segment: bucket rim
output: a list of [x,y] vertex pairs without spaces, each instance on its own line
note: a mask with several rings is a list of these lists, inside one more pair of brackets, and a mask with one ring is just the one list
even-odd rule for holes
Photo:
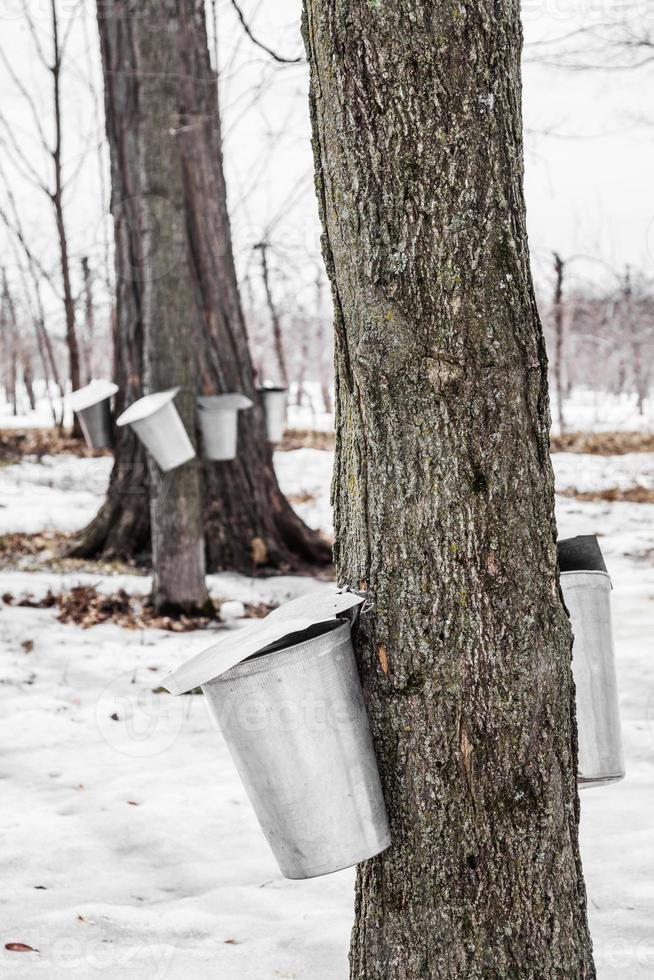
[[[238,663],[228,670],[205,683],[202,687],[215,683],[226,682],[259,673],[264,673],[284,667],[308,653],[316,655],[333,651],[350,641],[351,631],[349,621],[336,619],[323,624],[314,625],[330,627],[319,634],[276,649],[262,649],[247,659]],[[285,638],[269,646],[277,647]]]
[[196,654],[167,675],[162,681],[162,686],[172,694],[181,695],[201,686],[225,673],[233,667],[287,636],[304,631],[314,625],[330,621],[364,602],[365,597],[351,591],[331,589],[317,591],[313,590],[279,606],[265,617],[237,630],[229,630],[216,642]]
[[178,386],[173,388],[159,392],[148,394],[139,399],[128,407],[119,417],[116,421],[116,425],[120,427],[147,419],[156,414],[173,400],[182,388]]
[[577,780],[579,789],[585,789],[600,788],[604,786],[613,784],[622,781],[626,778],[626,771],[624,768],[622,771],[599,776],[588,776],[578,775]]
[[119,386],[113,382],[103,379],[94,379],[86,385],[71,393],[68,398],[69,404],[72,410],[77,413],[85,410],[110,398],[119,391]]
[[269,394],[287,394],[289,390],[288,387],[268,385],[257,387],[257,392],[262,395]]
[[201,395],[196,398],[197,406],[201,413],[219,413],[236,412],[251,408],[254,404],[250,398],[243,394],[238,392],[232,392],[216,395]]
[[612,589],[612,581],[608,572],[588,569],[590,570],[575,570],[560,572],[561,582],[565,581],[568,588],[577,586],[580,587],[603,587],[607,584],[609,589]]

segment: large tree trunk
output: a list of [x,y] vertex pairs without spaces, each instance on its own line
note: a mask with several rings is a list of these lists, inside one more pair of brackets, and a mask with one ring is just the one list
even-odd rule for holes
[[[169,151],[178,159],[183,177],[186,237],[180,262],[187,262],[192,280],[178,283],[177,309],[193,310],[198,318],[195,391],[208,394],[239,390],[257,402],[254,375],[236,277],[226,200],[216,76],[210,65],[203,6],[191,0],[165,0],[149,23],[159,45],[167,49],[168,64],[176,64],[175,104],[168,108],[180,121]],[[273,468],[262,409],[258,403],[254,409],[240,414],[238,458],[230,463],[203,463],[202,473],[207,564],[209,570],[232,568],[249,573],[258,568],[291,567],[330,560],[331,550],[323,539],[304,525],[281,494]],[[125,0],[109,0],[99,15],[106,89],[107,127],[111,151],[114,210],[121,199],[136,213],[144,190],[138,164],[138,144],[127,153],[124,142],[139,144],[142,106],[138,56],[134,51],[134,18],[148,19],[147,11],[129,15]],[[123,516],[123,504],[129,500],[115,481],[95,525],[102,533],[77,547],[77,554],[130,554],[129,542],[121,540],[119,549],[112,547],[112,523]],[[142,378],[142,350],[136,346],[128,356],[119,340],[117,357],[129,359],[122,372]],[[117,232],[117,281],[124,292],[125,270],[133,270],[129,251],[121,248]],[[129,282],[129,300],[142,313],[143,295],[141,281]],[[143,249],[143,220],[132,222],[132,251]],[[119,333],[124,319],[118,294]],[[142,506],[138,517],[148,522]],[[136,341],[142,344],[142,328]]]
[[310,65],[317,185],[336,317],[337,443],[334,492],[338,581],[369,592],[374,608],[360,623],[357,650],[392,828],[393,846],[359,868],[350,975],[357,980],[488,980],[492,978],[592,978],[594,974],[578,839],[578,809],[571,635],[557,581],[553,484],[548,448],[547,363],[529,270],[523,194],[519,3],[447,0],[440,3],[305,0],[305,38]]
[[[114,227],[116,298],[113,336],[114,358],[114,378],[119,388],[116,398],[116,413],[120,413],[143,395],[143,301],[145,268],[144,215],[140,154],[137,64],[133,22],[126,12],[127,0],[116,0],[97,9],[105,90],[105,122],[110,153],[112,195],[111,206]],[[141,558],[150,546],[149,485],[145,454],[139,441],[129,426],[115,430],[114,465],[106,499],[97,516],[85,530],[71,552],[75,557]]]

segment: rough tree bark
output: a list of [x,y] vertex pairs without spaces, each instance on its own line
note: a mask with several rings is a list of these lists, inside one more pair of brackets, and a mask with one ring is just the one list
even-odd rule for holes
[[[106,0],[99,15],[106,88],[107,125],[112,159],[114,215],[119,201],[127,201],[126,210],[133,212],[131,251],[139,254],[143,248],[145,219],[138,216],[144,192],[138,157],[142,111],[138,58],[134,40],[134,21],[137,16],[149,23],[160,45],[169,45],[168,62],[177,64],[176,105],[170,108],[178,114],[179,128],[170,147],[181,167],[186,225],[185,258],[191,273],[192,290],[186,280],[177,300],[198,316],[196,392],[207,394],[239,390],[256,401],[255,381],[234,266],[222,160],[222,147],[216,76],[210,65],[203,5],[192,0],[164,0],[150,18],[146,7],[132,14],[126,0]],[[304,526],[281,493],[274,471],[260,404],[240,415],[238,458],[234,462],[202,464],[207,567],[211,570],[229,567],[244,571],[330,561],[331,550],[321,537]],[[116,548],[113,524],[122,520],[125,503],[132,513],[135,509],[118,484],[113,482],[104,508],[77,549],[77,554],[131,555],[130,542],[122,537]],[[142,379],[142,323],[129,358],[118,343],[118,359],[128,357],[121,370]],[[134,270],[130,249],[121,248],[117,230],[116,280],[125,293],[125,269]],[[126,304],[133,304],[132,325],[142,316],[143,295],[141,283],[132,275]],[[136,508],[140,523],[148,521],[143,503]],[[123,320],[118,293],[119,333]]]
[[394,0],[305,0],[305,42],[310,61],[317,190],[324,228],[324,252],[334,294],[337,380],[337,442],[334,493],[338,581],[369,592],[374,608],[361,622],[356,646],[392,827],[393,845],[386,853],[359,867],[350,974],[356,980],[489,980],[493,978],[592,978],[594,973],[578,844],[578,809],[571,635],[557,580],[553,484],[549,455],[546,354],[529,270],[523,187],[519,2]]

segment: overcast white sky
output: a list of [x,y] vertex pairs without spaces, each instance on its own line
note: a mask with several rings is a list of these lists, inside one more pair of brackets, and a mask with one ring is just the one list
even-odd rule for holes
[[[592,261],[577,260],[571,268],[581,278],[604,276],[606,263],[619,272],[627,262],[653,275],[654,271],[654,109],[654,67],[633,72],[593,73],[569,72],[531,62],[542,49],[533,43],[567,34],[580,25],[605,20],[624,7],[623,0],[542,0],[524,0],[526,48],[524,79],[524,112],[527,135],[526,184],[529,226],[535,276],[544,285],[548,280],[551,249],[557,249],[564,257],[587,255]],[[311,304],[318,249],[317,215],[313,194],[305,67],[278,67],[245,38],[229,0],[217,0],[226,162],[231,209],[240,268],[256,277],[251,247],[267,229],[273,244],[278,293]],[[87,80],[99,77],[95,15],[92,0],[82,0],[84,14],[71,33],[69,67],[65,83],[68,171],[83,157],[81,174],[68,191],[67,210],[72,248],[76,258],[89,253],[94,265],[101,266],[107,224],[103,221],[96,144],[103,130]],[[0,42],[1,50],[32,93],[46,127],[50,121],[49,86],[20,13],[21,0],[0,0]],[[270,45],[291,56],[302,53],[299,25],[300,0],[241,0],[254,31]],[[42,169],[41,154],[34,140],[35,126],[4,65],[0,63],[0,107],[11,128],[11,135],[0,127],[0,161],[12,173],[3,144],[15,137],[36,167]],[[45,199],[14,173],[12,179],[24,221],[36,249],[50,265],[57,261],[52,245],[54,230]],[[48,43],[49,32],[47,0],[29,0],[43,45]],[[0,229],[3,262],[11,271],[13,258]],[[58,0],[65,22],[75,0]],[[651,128],[641,122],[649,114],[653,119]],[[52,307],[54,323],[59,315],[55,303]]]

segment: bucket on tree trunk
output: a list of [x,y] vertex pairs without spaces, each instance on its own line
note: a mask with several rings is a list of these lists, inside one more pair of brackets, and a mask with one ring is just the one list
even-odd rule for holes
[[267,434],[268,441],[277,445],[282,441],[286,425],[288,389],[284,387],[269,387],[265,386],[257,390],[262,402],[265,414]]
[[73,411],[77,414],[87,446],[91,449],[113,448],[113,437],[111,403],[111,398],[118,390],[118,385],[105,380],[93,380],[86,386],[72,393],[69,398],[69,403]]
[[195,457],[195,451],[188,434],[173,402],[181,388],[177,387],[165,391],[147,395],[131,405],[117,420],[117,426],[130,425],[163,472],[167,472],[182,465]]
[[288,603],[248,628],[239,629],[171,674],[163,683],[175,695],[201,685],[211,712],[221,730],[264,833],[285,877],[298,880],[326,874],[360,863],[390,846],[390,832],[351,636],[351,620],[334,618],[361,603],[361,598],[351,593],[330,592],[312,593]]
[[198,396],[197,401],[204,457],[213,461],[227,461],[235,459],[237,454],[238,422],[238,412],[253,407],[253,402],[241,393],[228,393],[214,396]]
[[572,667],[576,690],[576,705],[578,732],[578,780],[580,787],[600,786],[621,780],[625,774],[622,745],[610,603],[611,583],[596,536],[581,536],[559,542],[558,551],[562,593],[569,613],[574,638]]

